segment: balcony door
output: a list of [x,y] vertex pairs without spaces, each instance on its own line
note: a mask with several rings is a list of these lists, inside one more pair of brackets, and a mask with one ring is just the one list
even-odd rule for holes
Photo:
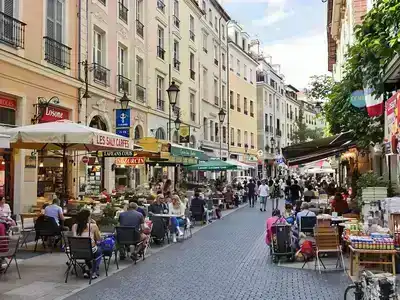
[[46,54],[47,60],[56,65],[60,64],[64,61],[63,52],[63,31],[64,9],[64,0],[47,0],[47,9],[46,32],[45,52]]
[[16,5],[18,0],[0,0],[0,40],[13,45],[16,38],[18,31],[15,29],[17,28],[14,24],[13,17],[14,19],[17,11]]

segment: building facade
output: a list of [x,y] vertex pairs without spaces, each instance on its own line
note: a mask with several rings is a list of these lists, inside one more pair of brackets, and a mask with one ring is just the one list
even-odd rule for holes
[[250,37],[237,22],[230,22],[228,25],[228,35],[229,39],[228,43],[229,77],[229,97],[230,107],[228,116],[230,152],[230,158],[242,161],[253,166],[254,173],[258,165],[257,151],[259,150],[257,136],[257,120],[258,116],[256,112],[257,103],[256,71],[258,63],[251,54],[250,49]]
[[[0,30],[0,126],[4,128],[66,119],[73,121],[78,121],[80,116],[78,88],[82,85],[78,80],[77,64],[78,60],[78,53],[77,49],[78,37],[72,33],[78,32],[78,24],[75,18],[78,14],[78,1],[46,0],[38,2],[33,1],[9,0],[0,2],[0,14],[2,26]],[[0,196],[4,196],[9,199],[14,213],[18,214],[37,202],[36,195],[40,196],[44,194],[45,188],[55,192],[58,187],[56,183],[46,185],[45,180],[54,178],[49,171],[60,171],[61,158],[51,153],[16,149],[0,149],[1,166],[0,171]],[[69,186],[73,186],[73,177],[70,173],[68,177]],[[48,103],[45,109],[40,109],[38,103]],[[36,162],[28,165],[27,160]],[[73,163],[71,159],[71,168]]]

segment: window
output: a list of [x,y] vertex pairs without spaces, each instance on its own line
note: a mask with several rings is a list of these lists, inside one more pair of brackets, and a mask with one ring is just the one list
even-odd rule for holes
[[193,80],[195,80],[195,70],[194,72],[195,66],[195,61],[194,54],[192,53],[190,53],[190,59],[189,57],[190,67],[190,78]]
[[161,12],[165,13],[165,4],[163,0],[157,0],[157,7]]
[[104,58],[103,59],[104,39],[104,34],[101,33],[95,30],[94,32],[93,49],[93,62],[97,64],[102,65]]
[[244,137],[243,141],[244,145],[248,144],[248,132],[246,131],[244,131]]
[[203,135],[205,140],[208,140],[208,130],[207,126],[208,122],[207,123],[207,118],[203,118]]
[[196,121],[196,117],[195,102],[195,95],[192,93],[190,93],[190,118],[192,122],[195,122]]
[[218,88],[218,80],[216,79],[214,79],[214,104],[218,106],[219,106]]
[[247,80],[247,65],[244,64],[244,80]]
[[238,44],[239,35],[237,31],[235,31],[235,44]]
[[219,142],[219,125],[216,121],[214,124],[215,128],[215,141],[218,142]]
[[173,48],[174,50],[173,65],[175,69],[179,71],[180,69],[179,51],[179,42],[176,40],[174,40],[174,44]]
[[234,96],[234,92],[232,91],[230,91],[230,95],[229,99],[230,103],[230,108],[233,109],[234,109],[234,98],[233,100]]
[[213,25],[213,17],[211,7],[209,10],[209,22],[212,27]]
[[204,0],[202,2],[202,9],[204,12],[205,14],[206,12],[206,1]]
[[128,22],[128,8],[126,6],[126,1],[128,0],[119,0],[119,18],[126,23]]
[[271,133],[275,132],[273,130],[273,118],[274,117],[270,116],[270,120],[269,125],[270,123],[270,130],[271,128],[270,133]]
[[221,98],[222,102],[222,108],[225,109],[226,109],[226,104],[227,106],[225,94],[226,92],[226,86],[224,85],[222,85],[221,97],[222,99]]
[[254,117],[254,106],[253,101],[250,100],[250,116],[253,117]]
[[237,75],[241,76],[240,75],[240,61],[241,60],[237,59]]
[[118,46],[118,75],[126,76],[127,72],[127,66],[125,65],[126,59],[127,49],[121,46]]
[[249,77],[250,83],[253,84],[253,71],[250,67],[250,71],[248,72],[250,72]]
[[231,140],[231,144],[232,146],[235,145],[234,132],[234,128],[231,127],[230,134]]
[[165,90],[164,85],[164,78],[160,76],[157,76],[157,109],[163,111],[164,111],[165,107],[164,94]]
[[218,32],[218,20],[217,16],[215,16],[214,25],[215,30]]
[[[64,42],[63,41],[63,35],[64,27],[63,29],[64,21],[64,0],[47,0],[47,13],[46,32],[46,36],[60,43]],[[7,0],[3,2],[5,7],[4,11],[9,11],[10,9],[6,8],[14,5],[13,1]],[[7,20],[3,20],[4,24],[6,24]],[[1,3],[3,1],[0,1],[0,5]]]
[[223,126],[222,131],[222,142],[225,143],[227,142],[227,138],[226,134],[227,134],[226,128],[227,127]]
[[143,59],[138,56],[136,58],[136,100],[143,102],[145,101],[145,89],[143,86],[144,71],[143,68]]
[[210,140],[213,141],[214,141],[214,122],[210,120],[210,129],[209,127],[210,135]]
[[218,66],[218,49],[217,45],[214,45],[214,64]]
[[272,94],[269,94],[269,107],[273,108],[272,107]]
[[225,57],[225,53],[223,53],[221,54],[221,58],[222,62],[221,60],[223,70],[227,69],[226,68]]
[[251,133],[250,136],[250,141],[252,150],[253,149],[255,148],[254,141],[254,133]]
[[195,29],[194,27],[195,21],[193,16],[191,14],[190,16],[190,28],[189,26],[190,40],[192,40],[194,43],[195,39],[195,32],[194,34]]
[[246,97],[244,97],[244,114],[247,115],[248,115],[248,102]]
[[241,147],[241,130],[239,129],[237,129],[237,146],[240,147]]
[[229,66],[231,71],[234,71],[234,58],[232,54],[230,56]]
[[106,0],[99,0],[100,4],[101,2],[105,7],[106,5]]
[[222,40],[225,40],[225,27],[222,23],[221,27],[222,35]]
[[203,51],[206,53],[208,53],[208,49],[207,44],[208,36],[204,31],[203,33]]
[[243,37],[242,42],[242,49],[245,50],[246,50],[245,48],[246,44],[246,41]]
[[143,38],[144,37],[144,33],[143,16],[143,1],[145,0],[137,0],[136,17],[136,31],[139,36]]
[[237,111],[240,112],[241,111],[240,98],[240,94],[237,94]]
[[158,39],[157,50],[157,56],[162,59],[164,60],[164,56],[165,52],[164,47],[164,28],[163,28],[159,26],[158,27],[157,35]]
[[207,69],[203,68],[203,99],[207,101],[208,101],[208,79],[207,81],[208,77],[208,73]]

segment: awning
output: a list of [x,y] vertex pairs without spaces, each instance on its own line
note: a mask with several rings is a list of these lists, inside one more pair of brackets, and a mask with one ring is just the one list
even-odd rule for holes
[[282,149],[283,156],[284,156],[288,165],[297,165],[304,164],[319,160],[342,153],[355,146],[356,142],[353,138],[353,132],[347,132],[340,134],[334,136],[315,140],[309,142],[293,145]]
[[209,159],[209,158],[203,151],[194,149],[192,148],[182,146],[178,144],[171,143],[170,151],[171,155],[175,156],[186,157],[191,157],[196,158],[203,161]]
[[237,167],[224,161],[217,159],[213,159],[215,160],[211,160],[204,162],[200,162],[199,164],[190,166],[186,168],[187,170],[192,171],[222,171],[236,169]]
[[250,165],[246,164],[236,160],[230,160],[232,159],[226,161],[226,162],[232,165],[236,166],[237,169],[242,170],[254,169],[254,167]]

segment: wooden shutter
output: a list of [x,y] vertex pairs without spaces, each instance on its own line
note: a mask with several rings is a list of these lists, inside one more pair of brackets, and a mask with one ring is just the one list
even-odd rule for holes
[[47,37],[49,37],[53,39],[55,39],[55,0],[47,0],[47,16],[46,29],[46,33]]
[[[4,4],[4,8],[3,12],[7,15],[14,17],[14,0],[3,0]],[[0,7],[2,7],[1,2],[1,0],[0,1]]]

